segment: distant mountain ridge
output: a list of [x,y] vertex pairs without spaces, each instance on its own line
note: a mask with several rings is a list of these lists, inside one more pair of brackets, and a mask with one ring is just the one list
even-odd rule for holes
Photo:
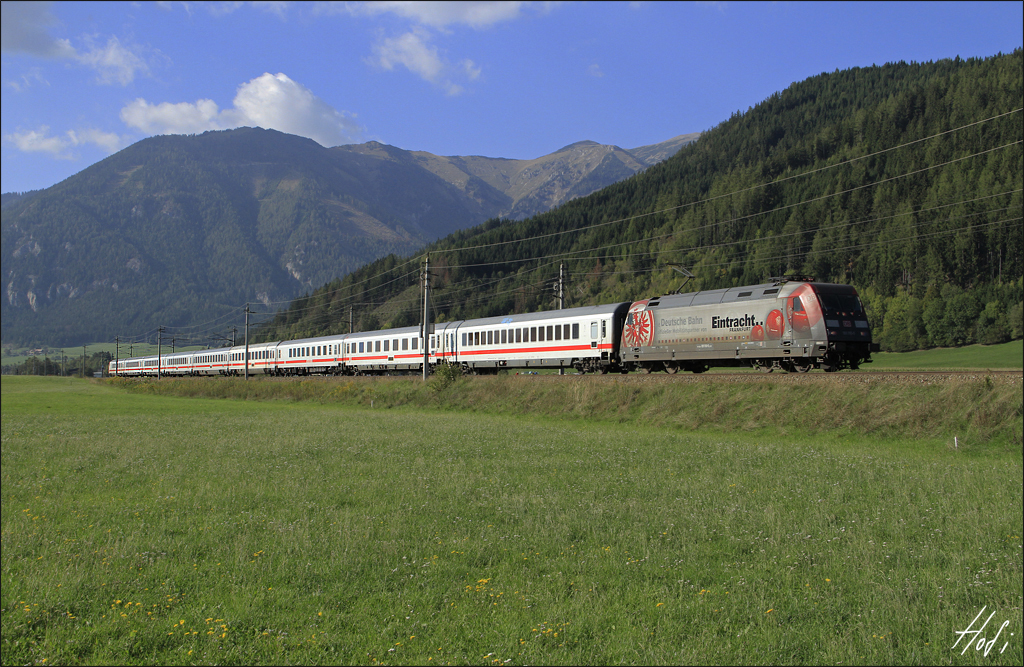
[[698,135],[683,135],[658,144],[627,150],[584,140],[534,160],[432,155],[373,142],[327,149],[308,139],[254,127],[193,135],[146,138],[48,189],[2,196],[2,334],[5,341],[69,344],[111,338],[116,334],[195,323],[248,302],[270,304],[294,297],[388,254],[406,255],[434,240],[494,218],[527,218],[630,176],[673,153]]
[[411,160],[464,192],[482,205],[499,207],[488,216],[520,220],[545,212],[574,198],[587,195],[672,156],[683,146],[696,140],[701,133],[693,133],[678,136],[660,143],[631,149],[589,141],[576,142],[547,155],[531,160],[520,160],[474,156],[444,157],[421,151],[406,151],[375,142],[337,147],[333,150],[374,156],[386,160]]

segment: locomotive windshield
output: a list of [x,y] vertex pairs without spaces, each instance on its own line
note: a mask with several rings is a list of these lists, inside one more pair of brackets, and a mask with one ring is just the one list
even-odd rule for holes
[[854,294],[819,293],[819,297],[823,310],[826,315],[833,315],[846,314],[850,315],[861,314],[864,310],[861,302],[858,296]]

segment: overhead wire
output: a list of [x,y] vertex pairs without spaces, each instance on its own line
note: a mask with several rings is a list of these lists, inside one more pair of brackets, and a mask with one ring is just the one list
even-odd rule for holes
[[[632,221],[640,218],[666,213],[683,208],[710,202],[825,171],[849,165],[859,161],[897,150],[1021,112],[1024,108],[1018,108],[1001,114],[936,133],[932,135],[860,156],[843,160],[839,162],[716,196],[636,215],[586,226],[523,238],[447,249],[434,252],[445,253],[492,248],[515,243],[524,243],[572,233],[576,234],[604,226]],[[849,193],[857,190],[882,184],[886,182],[950,164],[1021,143],[1016,142],[952,160],[943,163],[874,183],[861,185],[844,191],[823,196],[817,199],[824,199]],[[537,257],[525,259],[465,265],[448,263],[445,268],[464,268],[534,261]],[[732,220],[709,223],[706,227],[734,223],[743,219],[768,214],[778,209],[772,211],[760,212]],[[343,285],[336,289],[318,296],[323,299],[343,290],[350,290],[354,285]],[[387,282],[375,285],[374,290],[415,274],[410,272]],[[421,253],[389,270],[391,271],[421,259],[425,253]],[[813,199],[781,207],[790,208],[818,200]],[[362,280],[358,285],[371,281],[372,277]]]
[[[839,168],[866,159],[904,148],[1020,112],[1022,108],[1010,111],[895,146],[814,169],[719,195],[644,213],[567,230],[536,235],[531,237],[437,250],[432,253],[457,253],[545,239],[571,233],[577,234],[608,225],[628,222],[650,216],[662,214],[707,203],[807,176],[827,170]],[[692,233],[765,215],[846,194],[866,188],[873,187],[1000,150],[1021,144],[1020,139],[1013,142],[903,174],[896,175],[879,181],[860,185],[840,192],[828,194],[772,209],[730,219],[711,222],[696,228],[674,231],[670,234],[545,256],[472,264],[446,264],[444,268],[474,268],[550,260],[530,269],[531,273],[555,264],[556,259],[572,261],[592,258],[593,253],[629,245],[672,237],[682,233]],[[301,308],[290,310],[290,314],[299,315],[321,307],[323,301],[336,294],[380,279],[381,273],[355,283],[345,284],[327,292],[321,292],[296,299],[262,302],[266,306],[295,302],[303,298],[317,301]],[[341,306],[353,306],[358,304],[353,300],[417,274],[419,270],[413,270],[363,290],[357,295],[350,294],[340,302]],[[203,332],[198,330],[229,318],[242,308],[234,307],[225,314],[201,324],[170,327],[184,332],[191,330],[198,334]],[[455,292],[486,287],[497,283],[508,278],[504,276],[481,283],[474,283],[463,288],[456,288]],[[419,253],[385,271],[383,275],[417,262],[427,253]],[[672,249],[653,253],[658,255],[670,252],[683,252],[719,246],[700,246],[692,249]],[[514,288],[490,295],[506,294],[532,285],[520,285]],[[276,317],[279,313],[262,313],[266,318],[265,323]],[[969,203],[983,198],[941,205],[952,206],[958,203]],[[835,226],[846,226],[858,223],[848,221]],[[374,302],[360,302],[360,305],[379,305]],[[754,241],[730,241],[729,245]],[[760,241],[780,237],[776,236],[755,240]],[[152,335],[157,330],[150,330],[145,337]],[[664,270],[661,266],[655,270]]]
[[464,247],[452,248],[453,251],[484,249],[517,243],[539,240],[567,234],[576,234],[600,227],[628,222],[644,217],[671,212],[679,209],[708,203],[728,197],[732,197],[766,187],[805,177],[817,173],[845,166],[919,143],[1001,118],[1012,114],[1021,112],[1024,108],[1019,108],[1008,112],[961,126],[889,148],[814,169],[719,195],[658,210],[585,226],[523,238]]

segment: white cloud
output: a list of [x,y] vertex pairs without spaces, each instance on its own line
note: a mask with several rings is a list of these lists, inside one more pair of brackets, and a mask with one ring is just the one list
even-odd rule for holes
[[462,62],[462,67],[465,74],[470,80],[475,80],[481,75],[481,68],[475,65],[475,63],[471,60],[467,59]]
[[464,87],[455,82],[456,78],[464,78],[470,81],[478,79],[482,70],[472,60],[466,59],[455,67],[439,55],[437,48],[430,43],[430,36],[425,29],[418,27],[409,32],[394,38],[383,38],[373,48],[374,57],[369,62],[391,72],[397,66],[403,67],[431,83],[443,89],[449,96],[462,94]]
[[[0,6],[2,13],[0,25],[1,49],[3,53],[20,53],[43,58],[73,60],[98,71],[98,82],[106,84],[117,82],[124,86],[131,83],[137,73],[149,74],[149,67],[139,54],[139,49],[131,49],[122,45],[118,37],[110,37],[105,46],[93,47],[91,37],[85,38],[91,48],[84,52],[75,49],[67,39],[53,39],[48,32],[48,27],[57,22],[50,10],[50,3],[20,2],[2,2]],[[21,89],[18,84],[9,84],[17,90]]]
[[285,12],[289,7],[291,3],[286,1],[279,1],[267,0],[265,1],[253,1],[251,6],[261,9],[266,12],[275,14],[280,18],[285,18]]
[[20,92],[26,89],[39,85],[49,87],[51,83],[42,76],[41,69],[37,67],[32,67],[20,75],[20,81],[14,80],[5,82],[5,85],[9,87],[16,92]]
[[202,132],[211,129],[223,129],[231,125],[224,121],[216,103],[208,99],[200,100],[195,103],[169,103],[151,104],[139,98],[122,108],[120,118],[128,126],[138,129],[147,134],[188,134]]
[[437,83],[440,76],[445,67],[438,54],[436,48],[428,45],[429,36],[423,30],[417,30],[399,36],[395,38],[387,38],[376,44],[373,48],[377,64],[388,70],[393,70],[395,65],[401,65],[430,82]]
[[18,132],[4,136],[4,140],[12,142],[20,150],[24,152],[45,152],[57,156],[67,149],[68,142],[60,137],[47,136],[49,130],[49,126],[42,126],[37,130],[32,130],[24,132]]
[[362,134],[362,129],[350,116],[338,111],[316,96],[307,88],[281,73],[274,75],[267,73],[239,86],[231,109],[220,110],[217,104],[208,98],[194,103],[169,103],[151,104],[140,98],[126,105],[119,115],[125,124],[149,134],[186,134],[248,126],[256,126],[310,138],[327,147],[355,142]]
[[94,128],[90,128],[77,132],[70,130],[66,133],[74,145],[93,144],[105,150],[109,153],[114,153],[124,146],[127,142],[115,133],[107,133]]
[[4,141],[12,143],[20,150],[24,152],[37,152],[48,153],[58,159],[76,159],[77,157],[70,149],[89,144],[96,145],[111,154],[119,149],[127,142],[115,133],[107,133],[97,129],[91,128],[79,131],[69,130],[63,135],[49,136],[49,126],[43,125],[39,129],[20,132],[16,132],[3,137]]
[[0,51],[7,53],[23,53],[39,57],[60,59],[73,58],[78,55],[67,40],[52,38],[48,32],[48,27],[57,21],[50,11],[51,2],[1,2],[0,7]]
[[598,64],[593,64],[589,66],[588,71],[589,74],[597,78],[601,78],[605,75]]
[[127,85],[133,81],[136,73],[149,74],[149,68],[142,58],[132,51],[121,44],[117,37],[110,37],[106,46],[92,48],[86,53],[77,56],[77,60],[95,69],[99,74],[99,83],[112,83],[116,81],[122,85]]
[[544,13],[559,2],[554,2],[410,1],[328,3],[319,6],[318,11],[345,12],[353,15],[374,17],[385,14],[390,14],[410,21],[415,24],[410,31],[397,37],[381,39],[373,48],[373,58],[369,61],[386,70],[392,70],[397,66],[402,66],[452,95],[459,95],[464,89],[456,80],[474,81],[482,74],[482,68],[467,58],[457,65],[450,64],[430,42],[431,38],[426,28],[431,28],[444,34],[453,26],[465,26],[478,30],[488,28],[500,23],[522,19],[527,8],[538,8],[538,13]]
[[[253,1],[249,2],[235,1],[229,1],[209,2],[204,5],[208,12],[214,16],[222,16],[233,13],[246,5],[262,10],[268,13],[272,13],[283,19],[286,11],[292,3],[285,1]],[[191,16],[191,6],[187,3],[182,3],[186,12]],[[170,7],[168,3],[157,3],[166,7]]]
[[389,13],[412,20],[420,24],[442,29],[452,25],[466,25],[477,29],[489,27],[497,23],[514,20],[522,17],[522,8],[535,3],[523,2],[497,2],[463,1],[448,2],[438,1],[382,1],[378,2],[342,3],[344,9],[354,14],[375,15]]

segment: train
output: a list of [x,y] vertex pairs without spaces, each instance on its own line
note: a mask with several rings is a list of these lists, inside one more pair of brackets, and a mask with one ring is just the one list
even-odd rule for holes
[[502,371],[573,370],[580,373],[701,373],[713,367],[751,367],[764,372],[781,371],[801,373],[817,369],[828,372],[855,368],[871,361],[871,353],[877,350],[862,302],[853,286],[818,282],[806,276],[783,276],[758,285],[672,294],[637,301],[431,324],[425,336],[421,326],[397,328],[113,360],[107,370],[110,376],[371,375],[421,373],[424,365],[451,364],[468,374],[494,374]]

